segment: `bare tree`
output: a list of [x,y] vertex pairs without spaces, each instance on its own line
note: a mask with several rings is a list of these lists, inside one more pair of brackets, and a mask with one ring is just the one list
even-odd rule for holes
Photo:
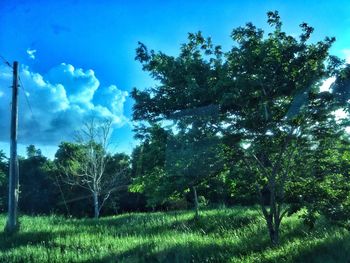
[[76,132],[76,142],[80,145],[82,150],[78,156],[71,157],[75,160],[71,160],[70,164],[78,164],[74,166],[65,164],[67,165],[61,167],[65,177],[65,182],[71,185],[75,185],[83,188],[89,191],[92,195],[94,211],[94,217],[98,219],[101,209],[114,190],[117,189],[117,185],[124,173],[124,170],[116,171],[111,174],[106,174],[106,166],[109,156],[107,151],[109,144],[110,135],[112,131],[112,123],[110,120],[98,121],[91,119],[90,121],[86,122],[80,130]]

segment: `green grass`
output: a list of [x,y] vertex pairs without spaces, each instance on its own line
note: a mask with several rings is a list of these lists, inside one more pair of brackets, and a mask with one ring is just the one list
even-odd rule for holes
[[[24,216],[20,217],[21,231],[12,237],[7,236],[3,233],[0,234],[0,262],[153,262],[325,262],[350,262],[350,234],[345,230],[320,223],[313,231],[309,231],[300,221],[297,215],[288,218],[282,223],[281,244],[278,248],[271,248],[264,223],[257,210],[253,208],[238,207],[230,209],[217,209],[202,211],[200,221],[193,220],[193,213],[189,211],[162,213],[135,213],[103,218],[97,221],[92,219],[67,219],[56,216],[44,216],[36,217]],[[3,214],[0,218],[0,225],[5,225],[5,217]]]

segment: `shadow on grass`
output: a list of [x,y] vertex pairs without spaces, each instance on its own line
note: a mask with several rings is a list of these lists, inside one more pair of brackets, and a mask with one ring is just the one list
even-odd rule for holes
[[[306,245],[302,247],[296,248],[299,251],[292,256],[291,256],[290,262],[298,262],[302,263],[304,262],[317,263],[321,263],[325,262],[329,263],[350,262],[350,236],[348,235],[340,238],[332,237],[326,238],[318,242],[311,243]],[[282,262],[283,256],[278,257],[274,258],[274,262]]]
[[221,245],[213,244],[209,246],[199,246],[194,244],[182,245],[177,245],[167,248],[163,250],[158,250],[155,244],[151,243],[138,246],[127,251],[123,253],[117,254],[111,254],[99,259],[91,259],[83,262],[86,263],[93,263],[116,262],[122,262],[126,263],[137,262],[143,263],[162,262],[227,262],[229,258],[227,251],[228,247],[223,246]]
[[8,250],[22,246],[31,245],[35,245],[52,240],[54,236],[52,233],[48,232],[28,232],[22,233],[20,232],[15,234],[9,235],[3,232],[1,233],[0,234],[0,251],[4,251]]
[[59,245],[53,242],[56,237],[63,237],[70,236],[75,234],[79,234],[78,229],[73,231],[67,231],[51,232],[47,231],[25,232],[20,232],[10,235],[9,235],[4,232],[0,232],[0,251],[4,252],[9,250],[18,248],[24,246],[43,246],[49,249],[52,248],[60,248],[62,253],[65,249],[65,245]]

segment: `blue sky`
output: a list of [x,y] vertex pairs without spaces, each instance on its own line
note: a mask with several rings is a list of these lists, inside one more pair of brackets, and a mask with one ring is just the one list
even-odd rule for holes
[[[316,29],[311,41],[316,41],[328,36],[334,36],[338,39],[332,49],[332,53],[345,59],[350,57],[350,1],[227,1],[162,1],[74,0],[47,1],[41,0],[0,0],[0,54],[10,61],[17,60],[22,64],[20,73],[33,111],[33,117],[23,95],[20,98],[20,115],[19,152],[23,154],[24,146],[33,143],[39,146],[47,156],[53,157],[58,142],[62,140],[71,140],[71,130],[79,127],[89,111],[98,116],[107,116],[115,118],[116,127],[113,137],[116,151],[125,151],[129,153],[136,142],[133,139],[131,120],[132,101],[128,94],[133,87],[144,88],[152,85],[153,81],[134,59],[137,42],[141,41],[150,48],[174,55],[178,52],[180,44],[186,41],[187,33],[200,30],[207,36],[211,36],[214,42],[228,48],[233,44],[229,36],[233,28],[251,22],[267,30],[266,12],[270,10],[279,10],[284,26],[284,31],[297,36],[300,32],[298,25],[302,22],[307,22]],[[8,108],[11,81],[10,72],[5,65],[0,65],[0,112],[2,121],[0,125],[0,148],[8,152]]]

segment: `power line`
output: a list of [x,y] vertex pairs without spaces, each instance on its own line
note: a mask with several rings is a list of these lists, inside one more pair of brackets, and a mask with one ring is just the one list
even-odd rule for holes
[[[20,83],[20,87],[24,92],[27,104],[31,112],[33,120],[36,122],[32,108],[28,98],[28,96],[22,81],[20,75],[19,71],[18,74],[18,79]],[[11,68],[13,68],[9,62],[0,54],[0,58],[2,59],[5,64]]]
[[21,79],[20,74],[18,74],[18,78],[20,83],[20,87],[23,91],[25,96],[26,102],[30,110],[32,117],[32,119],[35,121],[33,122],[37,122],[37,121],[34,115],[29,99],[25,88]]
[[7,61],[9,60],[6,60],[0,53],[0,58],[2,59],[5,64],[11,68],[13,68],[13,66]]

